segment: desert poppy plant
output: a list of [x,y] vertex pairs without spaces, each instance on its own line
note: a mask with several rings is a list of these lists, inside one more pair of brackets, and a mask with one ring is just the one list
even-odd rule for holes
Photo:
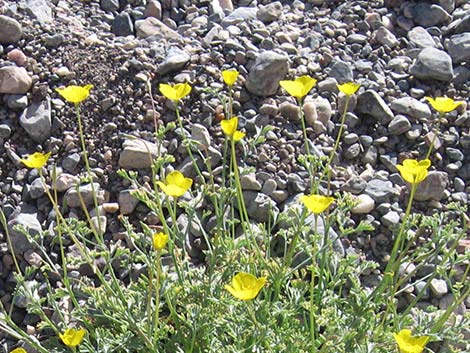
[[168,234],[162,232],[158,232],[153,234],[152,239],[153,248],[158,251],[163,250],[165,247],[167,243],[169,238]]
[[232,139],[236,142],[240,141],[245,135],[245,133],[238,130],[237,131],[238,125],[238,119],[239,118],[235,117],[230,119],[224,120],[221,121],[221,128],[225,135]]
[[165,179],[165,183],[158,181],[156,182],[157,184],[167,196],[177,197],[181,196],[188,191],[192,184],[193,180],[189,178],[184,177],[182,173],[178,171],[174,171],[167,175]]
[[71,347],[75,347],[79,345],[81,343],[86,332],[86,330],[82,328],[78,329],[72,328],[68,328],[64,333],[59,335],[60,338],[66,346]]
[[398,333],[394,333],[394,337],[400,351],[400,353],[422,353],[427,342],[428,342],[429,338],[428,336],[415,337],[411,335],[411,331],[408,329],[403,329]]
[[323,212],[333,203],[334,199],[333,197],[329,197],[315,194],[313,194],[308,196],[303,194],[300,198],[303,203],[311,212],[315,214],[319,214]]
[[159,87],[161,93],[167,98],[174,101],[178,101],[182,99],[188,95],[191,91],[191,86],[187,83],[180,83],[173,85],[173,86],[169,84],[160,84]]
[[434,98],[430,97],[425,97],[425,98],[435,110],[442,114],[447,113],[448,113],[454,110],[464,102],[461,101],[455,101],[451,98],[445,97],[438,97]]
[[93,87],[93,85],[89,84],[82,87],[82,86],[71,85],[64,88],[56,88],[56,91],[67,101],[71,103],[77,104],[85,100],[89,96],[90,92],[90,91]]
[[286,90],[290,95],[296,98],[301,99],[306,96],[315,85],[317,80],[307,75],[298,77],[294,80],[283,80],[279,82],[280,86]]
[[348,82],[343,84],[337,85],[337,86],[340,92],[341,92],[344,94],[349,96],[357,92],[357,91],[360,87],[360,84],[353,82]]
[[236,81],[238,77],[239,73],[237,70],[225,70],[223,71],[222,72],[222,76],[224,81],[226,85],[230,87],[233,86]]
[[27,351],[25,349],[21,348],[17,348],[13,350],[9,353],[27,353]]
[[243,272],[239,272],[232,278],[231,285],[225,285],[224,288],[230,292],[235,298],[242,300],[251,300],[255,298],[258,294],[264,285],[266,281],[266,277],[262,277],[258,278],[251,274]]
[[419,161],[411,159],[405,159],[402,165],[399,164],[395,166],[399,171],[403,179],[408,182],[412,184],[418,184],[422,182],[426,178],[428,174],[428,169],[432,162],[428,159],[426,159]]
[[51,152],[46,153],[36,152],[31,155],[30,155],[25,159],[21,159],[19,160],[29,168],[40,169],[47,163],[47,162],[51,153]]

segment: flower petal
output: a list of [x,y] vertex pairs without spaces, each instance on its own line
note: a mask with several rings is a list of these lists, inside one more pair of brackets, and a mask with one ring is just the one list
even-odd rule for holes
[[229,86],[233,86],[238,77],[239,73],[237,70],[225,70],[223,71],[222,72],[222,76],[225,83]]

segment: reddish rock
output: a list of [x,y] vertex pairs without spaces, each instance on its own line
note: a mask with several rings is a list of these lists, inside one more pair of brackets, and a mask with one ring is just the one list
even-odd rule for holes
[[7,58],[12,61],[18,66],[22,66],[21,67],[25,66],[27,59],[26,55],[20,50],[18,49],[14,49],[7,53]]
[[11,94],[23,94],[28,92],[32,84],[32,80],[25,68],[14,66],[7,66],[0,69],[0,93]]

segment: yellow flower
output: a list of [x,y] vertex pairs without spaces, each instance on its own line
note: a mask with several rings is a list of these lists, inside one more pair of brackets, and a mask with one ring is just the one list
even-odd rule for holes
[[394,337],[397,343],[400,353],[422,353],[427,342],[428,342],[429,338],[428,336],[423,336],[417,337],[411,336],[411,331],[407,329],[402,329],[398,334],[394,333]]
[[355,93],[360,88],[360,84],[352,82],[348,82],[337,86],[340,92],[341,92],[344,94],[349,96]]
[[333,197],[328,197],[320,195],[315,194],[307,196],[308,195],[302,195],[300,198],[303,203],[309,210],[315,214],[318,214],[323,212],[333,203],[334,199]]
[[89,95],[90,91],[93,87],[93,85],[89,84],[88,85],[81,87],[83,86],[78,86],[72,85],[65,88],[56,88],[55,90],[68,102],[77,104],[81,102],[86,99]]
[[174,197],[179,197],[183,195],[191,186],[193,182],[193,180],[189,178],[184,177],[182,173],[178,171],[174,171],[166,176],[165,183],[161,182],[162,181],[157,181],[157,183],[166,195]]
[[396,165],[396,167],[399,171],[403,179],[408,182],[412,184],[418,184],[426,178],[428,174],[428,169],[432,163],[429,159],[425,159],[418,162],[419,161],[411,159],[407,159],[403,161],[403,165]]
[[434,109],[440,113],[446,113],[450,112],[454,110],[464,102],[461,101],[454,101],[453,99],[446,97],[438,97],[434,98],[430,97],[425,97],[425,98],[431,105]]
[[191,87],[188,83],[179,83],[172,86],[168,84],[160,84],[159,87],[161,93],[167,98],[174,101],[179,101],[190,93],[192,88]]
[[27,351],[25,349],[21,348],[17,348],[13,350],[9,353],[27,353]]
[[227,120],[222,120],[221,123],[221,128],[225,135],[232,139],[236,142],[240,141],[246,134],[245,133],[238,130],[237,131],[238,124],[238,120],[237,116]]
[[68,328],[64,333],[59,335],[60,338],[66,346],[71,347],[75,347],[81,343],[86,332],[86,330],[82,328],[78,329],[78,330],[74,328]]
[[39,152],[35,152],[34,154],[30,155],[25,159],[21,159],[19,160],[29,168],[41,169],[47,162],[51,152],[46,153],[46,154]]
[[261,289],[264,285],[266,281],[266,277],[257,278],[251,274],[243,272],[239,272],[241,273],[236,274],[232,279],[231,285],[225,285],[224,288],[229,291],[232,295],[238,299],[243,300],[250,300],[255,298],[258,294]]
[[309,76],[305,75],[297,78],[294,80],[284,80],[279,82],[280,86],[286,90],[290,95],[299,99],[300,99],[307,95],[310,91],[316,84],[317,80]]
[[161,232],[153,234],[152,238],[153,244],[153,248],[158,251],[164,249],[167,243],[169,238],[168,234],[162,233],[164,232]]
[[222,76],[225,83],[229,86],[233,86],[236,81],[238,77],[239,73],[237,70],[226,70],[222,71]]

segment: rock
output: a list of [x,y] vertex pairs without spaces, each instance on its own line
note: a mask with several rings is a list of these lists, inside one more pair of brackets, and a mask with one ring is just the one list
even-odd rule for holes
[[426,179],[418,185],[415,195],[415,200],[420,201],[425,201],[434,200],[439,201],[444,197],[446,188],[448,181],[448,175],[446,172],[438,171],[430,171]]
[[342,185],[341,190],[354,194],[359,194],[363,192],[366,187],[367,184],[365,180],[358,176],[353,176],[350,178]]
[[400,43],[399,42],[394,34],[385,27],[381,26],[378,30],[376,30],[374,34],[375,40],[379,43],[383,45],[387,45],[388,47],[392,48],[398,45]]
[[100,7],[103,11],[110,12],[115,12],[119,10],[119,0],[100,0]]
[[[223,19],[221,23],[222,27],[226,28],[231,25],[237,25],[237,24],[248,20],[252,20],[257,18],[257,14],[258,10],[256,7],[248,7],[240,6]],[[224,9],[224,5],[220,4],[223,9]]]
[[392,182],[388,181],[384,181],[379,179],[373,179],[368,182],[365,190],[365,194],[369,195],[375,202],[380,204],[389,201],[390,197],[395,193],[395,189],[393,186]]
[[279,211],[275,203],[271,198],[266,195],[256,191],[244,191],[243,194],[248,215],[251,219],[257,222],[268,222],[274,215],[274,214],[279,212]]
[[346,151],[344,152],[344,156],[345,158],[350,160],[355,158],[359,155],[361,151],[361,147],[359,143],[355,143],[347,147]]
[[48,0],[23,0],[22,4],[27,14],[32,18],[37,20],[43,25],[49,23],[53,21],[52,8],[51,10],[50,4]]
[[449,30],[454,33],[457,34],[461,33],[470,32],[470,12],[467,11],[467,12],[464,17],[460,19],[455,22],[455,24],[449,26]]
[[190,55],[185,51],[175,47],[170,47],[163,62],[158,66],[157,71],[160,75],[164,75],[173,72],[181,70],[190,60]]
[[21,67],[13,66],[6,66],[1,68],[0,69],[0,93],[11,94],[24,94],[28,92],[32,84],[32,80],[25,68]]
[[437,298],[441,298],[443,296],[448,293],[448,289],[446,280],[438,279],[435,278],[431,280],[430,285],[429,287],[433,296]]
[[162,19],[162,7],[160,2],[156,0],[150,0],[147,4],[146,11],[145,9],[144,15],[147,19],[147,17],[152,17],[156,18],[160,20]]
[[270,3],[266,6],[260,5],[259,9],[257,13],[257,18],[262,22],[267,24],[277,20],[281,15],[283,10],[283,7],[280,1],[277,1]]
[[23,110],[27,108],[28,104],[28,99],[27,95],[20,95],[13,94],[9,95],[6,95],[4,98],[8,107],[9,108],[13,110]]
[[317,98],[313,100],[315,107],[317,116],[317,120],[321,122],[326,126],[330,120],[332,115],[332,109],[329,100],[325,98],[319,97],[317,97]]
[[65,41],[65,37],[63,34],[59,33],[58,34],[54,34],[45,36],[44,39],[44,43],[46,47],[50,48],[54,48],[59,46]]
[[446,45],[448,52],[454,63],[470,62],[470,32],[466,32],[468,33],[464,33],[451,36]]
[[81,158],[81,155],[78,153],[72,153],[64,158],[62,162],[62,166],[64,169],[65,170],[69,172],[73,172],[75,170],[79,163]]
[[399,214],[395,211],[390,211],[388,212],[380,218],[381,221],[384,226],[390,229],[392,229],[400,222],[400,218]]
[[262,188],[261,184],[258,180],[257,182],[256,175],[253,173],[252,173],[241,176],[240,180],[241,186],[243,190],[260,191]]
[[441,6],[424,2],[420,2],[415,5],[413,9],[413,21],[421,26],[426,27],[431,27],[436,26],[450,22],[452,18]]
[[369,115],[377,119],[380,123],[384,124],[388,124],[393,119],[394,115],[392,111],[378,93],[372,90],[368,90],[358,95],[357,99],[357,103],[356,107],[355,112],[361,114]]
[[232,12],[234,10],[234,6],[233,5],[232,0],[218,0],[220,7],[225,11]]
[[[66,205],[70,208],[76,208],[81,207],[79,193],[85,205],[93,205],[94,202],[93,197],[93,192],[91,184],[88,184],[80,185],[77,192],[77,188],[72,188],[68,189],[64,196]],[[103,203],[104,197],[104,190],[100,190],[100,186],[99,183],[93,183],[93,185],[97,200],[98,204]]]
[[246,87],[250,93],[261,96],[267,96],[275,94],[279,87],[279,81],[284,78],[288,71],[288,57],[277,53],[273,51],[265,51],[258,55],[253,66],[250,69],[246,83]]
[[23,67],[21,66],[25,66],[27,59],[26,55],[20,50],[18,49],[14,49],[10,51],[9,51],[7,55],[7,59],[13,62],[18,66]]
[[290,121],[296,122],[300,121],[300,109],[298,105],[293,103],[289,101],[284,101],[286,102],[282,102],[279,106],[279,111],[281,115],[281,116]]
[[336,79],[339,83],[352,82],[354,78],[353,79],[353,74],[352,65],[343,61],[336,59],[331,62],[330,68],[329,77]]
[[128,215],[133,213],[136,207],[139,202],[131,193],[137,191],[134,189],[126,189],[128,190],[123,190],[119,192],[118,199],[119,209],[120,213],[124,215]]
[[106,232],[107,224],[107,220],[106,216],[93,216],[95,217],[91,217],[90,221],[92,221],[90,223],[92,230],[99,233],[99,234],[103,234]]
[[[126,169],[137,169],[148,168],[152,165],[154,158],[158,157],[158,152],[157,145],[153,143],[139,139],[126,139],[123,144],[123,149],[120,154],[119,159],[119,167]],[[163,153],[163,148],[161,152]]]
[[392,135],[398,136],[410,130],[411,126],[411,124],[407,118],[405,116],[401,115],[396,115],[389,124],[388,127],[388,132]]
[[357,205],[350,210],[354,214],[365,214],[369,213],[373,211],[375,207],[375,201],[369,195],[365,194],[360,194],[355,200],[357,201]]
[[420,48],[432,47],[436,47],[436,44],[434,40],[427,30],[422,27],[418,26],[412,29],[412,30],[408,32],[408,37],[410,41],[415,47]]
[[177,39],[179,36],[177,32],[173,30],[155,17],[149,17],[143,20],[138,20],[135,22],[136,34],[137,38],[142,39],[150,39],[154,41],[158,41],[172,39]]
[[37,217],[37,213],[20,213],[8,222],[8,226],[11,240],[14,251],[17,254],[21,254],[28,250],[33,249],[33,245],[23,233],[14,229],[15,226],[19,226],[24,227],[27,232],[32,236],[38,235],[42,233],[42,228],[40,223]]
[[315,122],[318,118],[318,113],[317,115],[316,107],[314,102],[310,100],[306,100],[304,104],[303,105],[304,116],[306,125],[309,126],[313,126]]
[[65,173],[61,173],[63,174],[60,174],[52,185],[53,190],[55,190],[59,192],[63,192],[79,184],[80,180],[80,178],[76,176],[69,174]]
[[23,33],[21,24],[16,20],[7,16],[0,15],[0,29],[1,27],[0,35],[0,44],[7,44],[14,43],[18,42],[21,38]]
[[119,36],[125,36],[132,35],[134,32],[134,25],[129,13],[125,12],[122,12],[115,17],[112,23],[112,28],[111,30],[114,35]]
[[36,252],[32,250],[29,250],[24,253],[24,258],[28,263],[30,265],[34,267],[39,268],[43,262],[41,256]]
[[51,136],[51,131],[52,126],[51,113],[51,108],[50,99],[47,98],[41,102],[37,103],[33,102],[21,115],[19,120],[21,125],[32,139],[37,142],[41,143]]
[[417,120],[424,119],[430,119],[432,114],[428,104],[423,103],[414,98],[410,97],[404,97],[393,100],[390,104],[390,107],[394,112],[405,115],[409,117]]
[[426,47],[418,55],[414,63],[410,68],[410,74],[419,79],[433,79],[441,81],[450,82],[453,77],[452,59],[446,52],[430,47]]
[[210,134],[206,127],[200,124],[195,123],[191,125],[191,139],[197,142],[198,144],[194,147],[196,148],[200,148],[198,149],[204,151],[208,149],[211,143],[211,139]]
[[36,178],[31,184],[29,188],[29,194],[32,199],[37,199],[41,197],[45,194],[46,190],[46,188],[44,184],[41,179],[42,178]]

